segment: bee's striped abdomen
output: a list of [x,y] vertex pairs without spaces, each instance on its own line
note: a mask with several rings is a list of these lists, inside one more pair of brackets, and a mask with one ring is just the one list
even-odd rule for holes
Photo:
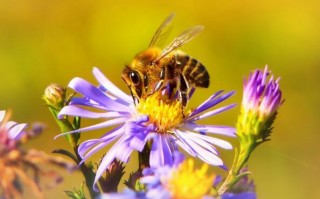
[[179,67],[181,72],[184,76],[188,82],[197,87],[202,87],[206,88],[208,87],[210,82],[210,78],[205,66],[195,59],[190,57],[190,56],[183,54],[179,54],[177,53],[175,57],[176,58],[176,62]]

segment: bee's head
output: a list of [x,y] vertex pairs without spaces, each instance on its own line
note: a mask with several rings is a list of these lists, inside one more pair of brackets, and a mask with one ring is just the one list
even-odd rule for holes
[[137,70],[135,70],[128,66],[126,66],[123,71],[122,73],[122,77],[129,88],[133,97],[135,97],[139,99],[145,93],[146,85],[145,87],[147,80],[147,76]]
[[150,67],[154,64],[153,62],[158,56],[160,52],[160,50],[156,48],[150,48],[135,56],[135,57],[130,64],[125,67],[122,73],[122,77],[128,86],[130,90],[132,95],[137,98],[145,97],[147,94],[149,83],[152,82],[152,77],[150,77]]

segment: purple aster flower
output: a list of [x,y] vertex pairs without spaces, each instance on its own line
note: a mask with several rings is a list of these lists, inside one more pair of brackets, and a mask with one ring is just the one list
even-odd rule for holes
[[204,164],[201,169],[195,169],[193,159],[185,160],[183,155],[178,152],[174,152],[174,160],[175,160],[173,165],[167,165],[155,168],[147,168],[143,170],[143,176],[140,181],[142,183],[146,185],[146,198],[151,199],[160,199],[183,198],[199,198],[214,199],[209,194],[213,188],[213,184],[215,175],[207,175],[208,165]]
[[[191,159],[185,160],[183,154],[175,151],[174,156],[175,163],[171,166],[167,165],[155,168],[147,168],[143,170],[143,176],[139,182],[146,185],[145,198],[150,199],[163,199],[186,198],[192,198],[213,199],[217,198],[213,194],[217,192],[214,187],[214,185],[218,178],[215,174],[209,175],[207,173],[208,169],[208,165],[205,164],[199,169],[194,168],[194,161]],[[227,193],[222,194],[221,199],[255,199],[256,197],[254,190],[253,182],[249,181],[247,177],[244,177],[241,181],[236,184],[236,188]]]
[[195,109],[191,111],[185,111],[178,99],[168,100],[167,92],[164,90],[156,92],[145,99],[141,99],[138,104],[134,104],[132,97],[123,92],[110,81],[95,67],[92,72],[99,83],[97,87],[85,80],[80,78],[75,78],[67,85],[83,96],[72,98],[71,102],[60,111],[59,116],[61,118],[65,115],[96,119],[104,119],[104,121],[69,133],[89,131],[114,126],[113,130],[108,130],[105,134],[98,138],[85,141],[80,144],[78,151],[84,161],[95,153],[116,140],[117,140],[103,158],[96,173],[95,184],[110,163],[116,158],[127,163],[131,154],[135,150],[141,152],[148,141],[152,140],[150,156],[150,166],[154,167],[173,164],[173,152],[178,150],[179,146],[193,156],[199,158],[210,165],[223,166],[215,145],[225,149],[232,149],[231,144],[221,139],[212,137],[205,134],[219,134],[229,136],[234,136],[235,129],[225,126],[196,124],[197,121],[217,114],[227,110],[235,106],[234,104],[225,106],[214,110],[209,109],[230,97],[234,92],[224,94],[220,91],[212,95],[203,103]]
[[[145,185],[145,190],[140,192],[135,192],[134,190],[128,189],[120,193],[101,194],[100,199],[112,198],[119,199],[168,199],[187,198],[216,199],[215,195],[216,191],[213,185],[216,180],[217,176],[213,174],[208,176],[207,172],[209,167],[206,163],[199,169],[194,168],[194,163],[193,159],[186,160],[183,154],[179,152],[174,152],[173,157],[174,161],[173,165],[166,165],[155,168],[147,168],[143,170],[143,176],[139,182]],[[252,188],[252,184],[246,177],[240,183],[238,182],[237,190],[223,194],[220,198],[225,199],[256,199],[256,194]],[[242,189],[239,189],[240,185]]]

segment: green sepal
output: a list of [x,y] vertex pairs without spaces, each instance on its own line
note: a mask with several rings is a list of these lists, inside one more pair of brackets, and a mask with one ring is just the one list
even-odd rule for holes
[[243,173],[238,174],[232,182],[231,184],[230,182],[230,187],[231,187],[235,184],[240,180],[241,180],[241,178],[245,177],[251,174],[251,172],[247,171],[245,172],[241,172]]
[[82,182],[81,188],[77,189],[75,187],[73,191],[66,190],[64,191],[67,196],[72,199],[86,199],[83,189],[83,184]]
[[130,173],[128,180],[125,180],[124,183],[127,187],[134,190],[138,192],[138,191],[142,191],[145,190],[145,187],[142,186],[139,180],[142,176],[142,174],[141,170],[137,170],[137,171]]

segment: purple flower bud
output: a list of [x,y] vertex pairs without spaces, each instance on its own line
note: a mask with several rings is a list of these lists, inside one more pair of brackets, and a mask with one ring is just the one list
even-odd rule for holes
[[249,78],[244,80],[244,87],[242,105],[241,109],[241,113],[238,119],[237,128],[237,134],[241,139],[244,135],[250,137],[253,142],[265,141],[267,137],[271,134],[272,126],[274,120],[277,114],[277,111],[283,101],[282,97],[282,93],[279,86],[279,82],[280,78],[275,79],[273,75],[268,79],[269,73],[267,65],[264,70],[256,70],[250,74]]

